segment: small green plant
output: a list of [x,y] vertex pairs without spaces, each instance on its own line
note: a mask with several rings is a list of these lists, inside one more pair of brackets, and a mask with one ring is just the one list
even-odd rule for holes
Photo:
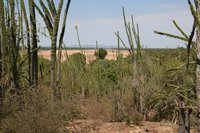
[[97,59],[105,59],[106,55],[107,55],[107,51],[105,49],[101,48],[97,51],[95,51],[94,55],[96,58]]
[[85,65],[86,63],[86,56],[84,54],[80,53],[76,53],[72,54],[69,58],[69,60],[78,65]]

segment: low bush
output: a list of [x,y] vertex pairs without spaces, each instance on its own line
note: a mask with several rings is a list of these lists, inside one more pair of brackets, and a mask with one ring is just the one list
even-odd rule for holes
[[14,94],[9,94],[5,96],[3,111],[5,115],[5,117],[2,121],[2,132],[9,133],[47,133],[45,132],[52,133],[56,133],[67,132],[63,130],[66,123],[65,119],[63,119],[67,117],[67,109],[65,104],[55,102],[52,94],[54,94],[46,87],[41,87],[37,89],[39,90],[33,89],[28,89],[21,92],[21,96]]
[[86,63],[86,56],[84,54],[80,53],[75,53],[70,56],[69,57],[69,61],[73,62],[74,64],[78,65],[82,66],[80,65],[85,65]]

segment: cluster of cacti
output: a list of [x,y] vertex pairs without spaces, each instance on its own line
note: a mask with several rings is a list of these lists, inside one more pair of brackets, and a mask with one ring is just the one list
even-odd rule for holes
[[[139,25],[134,23],[133,15],[131,15],[131,22],[127,21],[124,8],[123,9],[123,13],[124,25],[126,33],[127,38],[128,40],[128,44],[125,44],[125,41],[120,37],[119,32],[116,32],[115,35],[117,36],[118,40],[118,50],[120,46],[120,42],[129,52],[129,54],[131,58],[131,60],[130,60],[133,64],[133,86],[136,99],[133,102],[138,105],[138,111],[144,113],[145,116],[145,110],[146,110],[144,106],[144,99],[145,99],[143,95],[145,90],[138,89],[138,87],[140,80],[138,80],[137,84],[135,81],[136,79],[140,79],[142,77],[140,71],[146,67],[145,62],[146,61],[142,59],[142,46],[141,42],[140,37]],[[118,56],[120,55],[120,51],[119,50]],[[147,73],[149,73],[148,71]]]
[[[199,60],[200,47],[199,49],[200,41],[199,31],[200,23],[200,7],[200,1],[198,0],[194,0],[195,7],[190,0],[188,0],[188,3],[190,7],[191,13],[192,14],[194,19],[193,26],[191,32],[191,33],[189,36],[181,29],[177,23],[173,20],[173,23],[178,30],[182,35],[183,36],[180,36],[168,33],[155,31],[156,34],[164,35],[170,37],[181,40],[187,43],[186,48],[187,46],[187,57],[186,68],[188,69],[182,70],[185,74],[182,78],[187,77],[188,74],[191,74],[191,70],[190,70],[189,66],[195,64],[193,63],[196,59],[196,78],[192,77],[193,81],[197,82],[196,83],[196,87],[195,92],[193,89],[193,87],[189,86],[192,88],[181,88],[184,90],[179,90],[180,91],[178,95],[179,103],[178,107],[179,119],[179,131],[180,133],[185,132],[189,133],[190,131],[189,116],[192,110],[193,110],[193,106],[189,106],[187,105],[191,103],[186,99],[185,100],[185,96],[188,97],[188,95],[191,95],[191,91],[194,91],[195,94],[196,92],[197,108],[197,128],[198,126],[197,132],[200,133],[200,114],[199,116],[200,108],[200,97],[199,99],[200,93],[200,83],[199,85],[200,79],[199,73],[200,69]],[[192,51],[196,51],[196,55],[195,59],[190,57],[192,55],[191,53],[191,48],[192,50]],[[171,70],[176,72],[181,70],[184,67],[182,66],[178,68],[173,70]],[[195,34],[195,30],[196,30],[197,37],[197,41],[193,41],[193,38]],[[179,84],[175,87],[181,87],[182,85],[180,84],[179,86]],[[182,91],[185,90],[189,90],[186,93]],[[192,73],[194,74],[194,69],[192,69]]]
[[[67,19],[67,15],[69,8],[71,0],[67,2],[64,14],[64,18],[59,40],[59,53],[58,60],[56,55],[57,45],[57,39],[61,13],[64,2],[63,0],[60,0],[58,7],[58,10],[55,6],[55,2],[51,0],[46,0],[48,7],[47,7],[42,0],[38,0],[42,8],[43,13],[37,5],[34,0],[27,1],[28,7],[25,6],[24,0],[8,0],[0,2],[0,38],[0,89],[1,101],[6,90],[6,89],[10,88],[15,89],[17,93],[24,88],[29,87],[37,87],[38,83],[38,48],[37,23],[35,10],[37,10],[44,20],[48,30],[51,37],[52,44],[51,45],[51,83],[52,87],[55,91],[57,97],[58,95],[58,83],[60,79],[61,59],[61,54],[63,39],[65,32],[66,23]],[[42,67],[40,67],[40,72],[42,75]],[[26,32],[24,34],[24,27]],[[56,73],[58,74],[56,77]]]
[[191,0],[188,0],[190,6],[191,12],[193,16],[194,20],[194,27],[198,28],[197,29],[196,36],[197,36],[196,43],[196,90],[197,106],[197,126],[198,124],[197,132],[200,133],[200,62],[199,64],[200,60],[200,56],[199,58],[200,50],[200,32],[199,28],[200,28],[200,1],[198,0],[194,0],[195,4],[195,8],[190,1]]
[[[180,124],[179,132],[189,132],[189,116],[192,110],[198,114],[198,132],[200,132],[200,56],[200,35],[199,31],[200,23],[200,0],[195,0],[195,6],[189,1],[191,11],[194,18],[194,22],[191,34],[187,35],[177,23],[173,21],[174,26],[178,29],[182,36],[175,35],[167,33],[154,31],[155,33],[182,40],[187,43],[187,49],[183,49],[173,50],[169,49],[165,50],[148,50],[142,51],[139,28],[138,24],[135,25],[132,15],[130,23],[127,19],[123,7],[123,20],[128,43],[122,39],[119,32],[114,33],[117,37],[118,48],[116,60],[106,60],[105,58],[108,53],[106,49],[98,48],[98,42],[96,42],[97,47],[95,53],[97,60],[86,63],[86,57],[82,48],[77,26],[75,26],[80,52],[67,57],[66,61],[62,63],[62,50],[68,12],[71,0],[67,0],[60,32],[59,28],[63,7],[65,1],[59,0],[57,8],[55,0],[38,0],[39,3],[33,0],[27,0],[28,8],[24,0],[0,0],[0,116],[2,113],[3,99],[6,92],[20,96],[23,90],[27,88],[37,88],[38,85],[46,85],[50,84],[54,94],[54,100],[60,99],[62,90],[62,96],[71,102],[74,99],[83,103],[80,107],[81,109],[87,99],[94,99],[90,103],[105,104],[104,99],[108,104],[112,111],[108,112],[112,115],[109,119],[115,121],[136,121],[136,123],[144,117],[148,116],[148,112],[152,109],[156,111],[154,120],[160,120],[164,118],[175,120],[176,113],[171,113],[178,111]],[[36,12],[42,17],[51,39],[51,61],[46,60],[38,57],[38,44]],[[123,58],[121,46],[121,43],[129,53],[129,56]],[[197,42],[193,41],[195,34],[195,28],[197,31]],[[24,103],[19,96],[19,106],[22,107]],[[196,82],[196,91],[193,90]],[[194,59],[195,50],[197,51]],[[196,79],[195,76],[195,68],[196,70]],[[138,114],[137,118],[134,114]],[[82,97],[79,99],[79,94]],[[194,97],[196,94],[196,100]]]
[[[18,34],[18,30],[17,24],[15,20],[15,2],[14,0],[10,0],[10,1],[6,3],[6,7],[3,0],[0,3],[0,29],[0,39],[1,37],[0,44],[1,49],[0,54],[1,55],[0,62],[1,69],[0,78],[0,84],[1,98],[0,96],[1,102],[0,104],[2,108],[2,103],[5,91],[9,88],[14,88],[16,94],[21,89],[20,86],[21,82],[20,71],[20,67],[19,63],[20,59],[19,50],[19,44],[21,40],[19,35]],[[2,109],[1,112],[2,114]]]
[[[141,43],[140,38],[139,27],[137,23],[135,28],[134,18],[133,20],[133,15],[131,15],[131,22],[129,22],[127,21],[124,8],[123,7],[123,11],[124,25],[128,41],[128,44],[125,44],[121,37],[120,38],[119,32],[116,32],[115,34],[118,38],[119,40],[123,45],[129,52],[132,56],[133,60],[134,63],[134,58],[136,62],[136,60],[140,60],[140,59],[142,56],[141,47]],[[134,44],[136,47],[136,54],[135,56],[135,51]]]
[[[65,22],[66,24],[67,15],[71,1],[72,0],[68,0],[67,4],[66,4],[64,16],[63,24],[60,36],[59,43],[59,53],[58,58],[59,56],[58,62],[58,66],[57,63],[57,52],[56,54],[57,47],[58,31],[60,22],[60,18],[62,11],[64,1],[62,0],[59,1],[59,4],[57,9],[56,10],[55,3],[55,2],[51,0],[52,1],[47,0],[47,7],[45,4],[42,0],[39,0],[40,6],[42,7],[42,11],[34,2],[34,4],[39,13],[43,19],[48,30],[50,36],[51,42],[51,86],[54,90],[55,96],[59,97],[59,88],[58,84],[60,80],[59,78],[60,76],[60,71],[61,57],[62,51],[61,53],[62,47],[63,39],[65,31]],[[56,71],[57,69],[57,73]]]

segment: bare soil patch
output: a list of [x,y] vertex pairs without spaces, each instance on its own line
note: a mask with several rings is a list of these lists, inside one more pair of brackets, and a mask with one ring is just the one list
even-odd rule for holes
[[[164,122],[150,122],[144,121],[139,124],[141,125],[133,125],[127,126],[125,122],[103,122],[100,120],[77,120],[75,121],[70,123],[67,127],[67,128],[70,132],[77,133],[178,133],[178,125],[170,123]],[[190,132],[193,133],[194,133],[194,131]]]

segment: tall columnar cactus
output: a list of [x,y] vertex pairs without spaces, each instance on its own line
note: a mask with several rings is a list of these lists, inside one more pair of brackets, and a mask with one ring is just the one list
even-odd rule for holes
[[75,28],[77,36],[79,47],[81,51],[81,54],[84,54],[82,48],[80,39],[78,30],[78,26],[75,26]]
[[25,0],[20,0],[20,6],[22,11],[23,17],[24,15],[24,20],[26,28],[26,32],[27,42],[26,47],[27,45],[27,49],[28,63],[28,69],[27,71],[28,75],[28,79],[29,85],[30,87],[32,83],[31,78],[31,53],[30,38],[29,23],[27,15],[25,6],[24,1]]
[[9,42],[10,40],[9,45],[9,51],[11,51],[10,58],[11,72],[12,72],[11,76],[13,80],[12,82],[14,83],[14,87],[19,90],[20,88],[20,78],[18,66],[19,54],[19,44],[21,40],[18,36],[19,30],[17,27],[15,12],[16,11],[15,6],[16,8],[16,4],[15,0],[11,0],[9,1],[10,7],[10,25],[8,29],[9,33]]
[[[20,35],[21,39],[21,45],[22,53],[24,54],[25,49],[23,48],[25,48],[24,39],[24,32],[23,27],[24,29],[23,20],[24,17],[23,12],[23,6],[21,0],[20,1],[18,0],[17,1],[18,5],[17,3],[18,7],[17,5],[18,10],[19,14],[18,12],[19,26],[19,33],[18,34]],[[23,59],[23,56],[22,57]]]
[[[1,34],[0,37],[0,83],[2,79],[2,55],[1,50],[2,46],[1,39]],[[0,109],[1,107],[2,108],[3,94],[3,87],[1,83],[0,88]],[[1,116],[1,109],[0,110],[0,118]]]
[[0,113],[1,116],[2,112],[2,107],[3,101],[2,103],[3,99],[2,101],[4,95],[6,84],[8,84],[8,82],[9,82],[11,78],[10,79],[9,63],[8,45],[7,31],[6,29],[5,18],[4,13],[5,15],[4,5],[4,1],[0,1],[0,37],[1,41],[0,39],[1,44],[0,42],[1,49],[0,53],[1,57],[0,60],[1,58],[1,64],[0,83],[1,81],[0,86],[0,108],[1,106]]
[[31,33],[32,47],[31,62],[31,85],[37,85],[38,75],[38,63],[37,48],[37,31],[36,20],[35,11],[34,0],[29,0],[29,9],[30,17]]
[[2,73],[0,74],[4,75],[4,79],[0,80],[3,81],[4,81],[1,85],[5,84],[9,85],[10,84],[11,76],[10,59],[9,61],[10,57],[9,59],[10,56],[9,51],[9,40],[7,28],[5,20],[6,20],[5,15],[5,11],[6,13],[4,6],[4,1],[0,1],[0,30],[1,42],[2,48],[1,47],[2,60]]
[[197,126],[198,124],[197,132],[200,133],[200,0],[195,0],[196,8],[196,13],[194,10],[190,1],[189,2],[193,16],[197,27],[195,28],[197,28],[196,33],[197,37],[196,42],[196,56],[197,54],[196,58],[197,56],[196,65],[196,89],[197,105]]
[[[125,27],[126,35],[128,40],[128,44],[125,44],[125,43],[120,36],[119,33],[115,33],[119,40],[122,44],[129,52],[129,53],[131,56],[132,61],[133,65],[133,84],[137,78],[137,81],[140,77],[139,72],[140,68],[140,62],[141,60],[142,62],[141,40],[140,42],[139,27],[137,23],[135,27],[135,25],[132,14],[131,17],[131,22],[127,21],[124,8],[123,9],[124,27]],[[135,88],[135,96],[138,97],[135,102],[138,106],[138,111],[144,113],[144,98],[142,97],[143,93],[142,90],[138,90],[137,84],[134,84],[133,88]],[[135,49],[135,44],[136,46],[137,49]]]
[[58,87],[57,87],[58,89],[58,95],[60,98],[60,85],[59,83],[61,79],[61,61],[62,55],[63,41],[64,36],[66,27],[67,16],[70,4],[71,1],[68,1],[68,2],[65,9],[63,22],[61,31],[59,41],[59,46],[58,55],[58,59],[57,74],[57,81],[58,85],[57,83]]
[[[0,4],[0,23],[1,49],[1,74],[2,74],[1,81],[1,88],[6,88],[10,87],[14,88],[18,90],[20,89],[20,78],[18,62],[19,60],[19,44],[21,39],[20,39],[18,35],[19,31],[18,27],[17,29],[16,17],[15,15],[16,11],[15,6],[16,8],[16,1],[14,0],[10,0],[8,1],[1,1]],[[6,6],[5,7],[5,3],[7,2]]]
[[[136,63],[141,59],[142,55],[141,48],[141,44],[139,32],[139,27],[137,23],[135,28],[135,25],[134,20],[132,14],[131,17],[131,22],[129,22],[127,21],[124,8],[123,7],[123,11],[124,25],[128,41],[128,45],[126,44],[125,43],[119,35],[120,34],[116,33],[115,34],[118,38],[122,44],[129,52],[132,57],[134,63],[135,60],[136,62]],[[135,51],[134,42],[137,48],[136,50],[136,54],[135,56]]]
[[[49,33],[51,40],[51,86],[54,90],[55,97],[57,94],[58,96],[57,87],[56,68],[57,64],[57,53],[56,55],[57,45],[58,31],[59,27],[61,12],[62,12],[63,2],[64,4],[63,0],[60,0],[58,6],[56,10],[55,4],[53,0],[46,0],[47,4],[47,7],[45,4],[42,0],[39,0],[39,2],[42,8],[42,11],[35,3],[35,6],[39,13],[43,19],[45,23]],[[66,12],[68,11],[71,0],[68,0],[66,8],[67,8],[67,11],[64,12]],[[64,31],[61,35],[62,36],[64,35]],[[61,40],[62,42],[62,39]]]
[[[163,32],[153,31],[157,34],[166,36],[184,41],[185,42],[187,42],[187,64],[186,62],[187,71],[189,70],[190,60],[190,54],[191,48],[197,51],[196,56],[197,54],[197,59],[196,76],[196,90],[197,100],[198,116],[197,114],[198,120],[198,133],[200,133],[200,62],[200,57],[198,57],[198,56],[200,53],[200,30],[199,32],[200,20],[199,22],[200,8],[199,10],[200,1],[198,0],[193,0],[195,1],[196,9],[195,8],[192,3],[188,0],[192,15],[193,15],[194,19],[194,21],[192,29],[191,34],[188,36],[177,23],[173,20],[173,23],[176,28],[181,34],[181,36]],[[186,133],[190,133],[189,114],[187,113],[190,108],[187,108],[186,102],[182,96],[180,97],[179,98],[181,107],[178,109],[179,115],[179,133],[185,132]],[[197,42],[193,41],[193,38],[195,34],[195,30],[197,27]],[[195,10],[197,9],[197,11]]]

